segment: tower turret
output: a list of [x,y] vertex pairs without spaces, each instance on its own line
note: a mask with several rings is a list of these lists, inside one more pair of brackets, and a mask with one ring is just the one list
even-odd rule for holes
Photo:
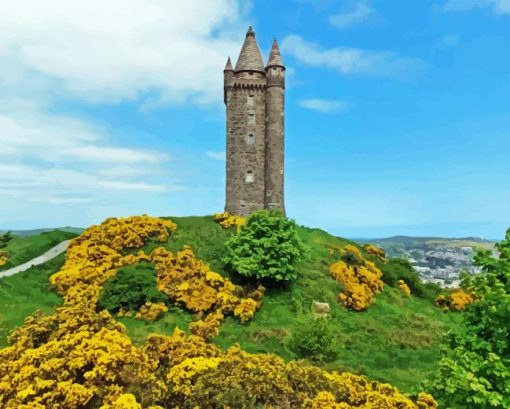
[[231,87],[233,83],[234,72],[230,57],[229,56],[224,70],[224,103],[227,104],[227,102],[228,92]]
[[267,85],[266,92],[266,139],[265,162],[265,208],[276,209],[281,210],[284,214],[284,109],[285,77],[285,70],[276,38],[275,38],[272,45],[267,64],[265,69]]

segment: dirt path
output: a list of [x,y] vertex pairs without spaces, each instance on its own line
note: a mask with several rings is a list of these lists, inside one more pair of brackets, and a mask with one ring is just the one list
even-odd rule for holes
[[4,271],[0,272],[0,278],[14,275],[20,272],[25,271],[34,266],[42,264],[54,258],[60,254],[65,252],[71,240],[67,240],[60,243],[43,254],[23,264]]

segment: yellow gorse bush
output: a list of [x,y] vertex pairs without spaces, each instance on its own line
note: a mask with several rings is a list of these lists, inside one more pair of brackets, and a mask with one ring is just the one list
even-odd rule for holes
[[385,260],[386,256],[385,252],[383,249],[376,246],[372,244],[368,244],[363,245],[364,250],[368,253],[382,260]]
[[[252,299],[249,294],[245,295],[244,290],[219,274],[211,271],[207,263],[197,259],[189,246],[174,254],[160,247],[151,253],[151,259],[156,265],[158,289],[175,301],[181,304],[190,311],[205,314],[205,318],[193,324],[189,329],[194,333],[210,338],[217,335],[221,322],[226,314],[232,314],[244,322],[249,320],[260,306],[263,297],[259,294],[254,294]],[[263,295],[264,288],[260,287],[258,291]]]
[[[70,244],[64,267],[49,279],[65,300],[52,316],[38,313],[26,318],[25,324],[11,334],[9,347],[0,350],[0,407],[7,409],[71,409],[87,407],[106,409],[161,409],[165,407],[179,408],[244,407],[255,404],[266,407],[353,408],[373,408],[430,409],[438,407],[429,395],[422,395],[414,402],[389,385],[346,373],[329,372],[298,362],[286,362],[272,354],[250,354],[235,346],[225,351],[206,341],[216,334],[225,313],[237,316],[242,320],[249,319],[260,304],[264,291],[261,287],[247,294],[223,277],[211,271],[206,264],[196,259],[189,247],[175,254],[160,247],[147,256],[144,252],[124,255],[122,250],[139,248],[150,237],[165,241],[176,226],[170,221],[142,216],[128,219],[109,219],[100,226],[92,226]],[[125,328],[105,310],[98,312],[96,306],[102,284],[115,275],[117,268],[142,261],[155,262],[158,278],[158,287],[177,303],[202,316],[200,320],[190,324],[191,336],[176,328],[171,336],[151,334],[142,346],[137,347],[127,335]],[[153,316],[160,313],[164,306],[157,304],[145,304],[138,314]]]
[[330,273],[335,280],[342,284],[342,290],[338,297],[339,301],[348,308],[357,311],[361,311],[366,309],[375,302],[375,295],[383,290],[382,273],[374,263],[364,259],[359,249],[352,245],[346,245],[344,249],[344,259],[349,261],[342,260],[335,263],[330,266]]
[[457,289],[446,295],[441,294],[437,297],[435,301],[436,305],[444,309],[450,309],[454,311],[462,311],[469,305],[474,301],[474,297],[470,294],[462,289]]
[[224,213],[215,213],[214,218],[215,222],[219,223],[222,227],[226,228],[237,227],[238,229],[242,226],[246,224],[246,218],[239,216],[233,215],[227,212],[222,212]]
[[401,292],[404,296],[408,297],[411,295],[411,291],[409,287],[405,281],[401,279],[397,282],[399,288]]
[[2,252],[0,252],[0,266],[2,266],[6,264],[8,260],[8,257],[6,253]]
[[168,312],[168,307],[163,303],[153,303],[149,301],[145,303],[135,315],[135,318],[147,320],[152,321],[158,319],[163,313]]
[[357,408],[374,409],[395,408],[408,409],[425,408],[432,409],[438,406],[430,395],[421,394],[420,403],[426,406],[419,406],[390,385],[371,381],[364,377],[347,373],[327,372],[300,362],[287,363],[279,357],[271,354],[250,354],[235,346],[225,351],[217,351],[211,356],[192,357],[185,359],[169,370],[167,377],[169,388],[174,392],[172,404],[176,407],[199,408],[226,407],[251,407],[256,402],[258,407],[319,408]]

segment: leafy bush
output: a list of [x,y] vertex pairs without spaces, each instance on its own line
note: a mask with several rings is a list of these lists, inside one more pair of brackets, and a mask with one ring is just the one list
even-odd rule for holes
[[384,250],[372,244],[366,243],[368,244],[363,245],[363,249],[370,254],[382,260],[386,259],[386,254]]
[[295,279],[297,275],[296,264],[303,255],[303,246],[297,234],[295,222],[286,218],[278,212],[272,211],[261,211],[253,213],[248,219],[247,223],[239,232],[228,240],[226,244],[227,252],[224,262],[227,268],[243,276],[261,279],[268,279],[274,281],[286,281]]
[[479,251],[475,257],[475,265],[482,267],[483,272],[472,277],[467,275],[463,277],[462,287],[474,296],[474,300],[465,310],[462,315],[464,325],[461,330],[451,332],[445,339],[437,377],[432,387],[434,394],[440,399],[441,407],[483,409],[487,408],[502,409],[510,407],[510,228],[504,240],[496,246],[500,253],[499,258],[494,258],[489,250]]
[[10,231],[0,235],[0,248],[2,248],[6,247],[8,242],[12,240],[14,238]]
[[293,334],[288,343],[289,348],[300,358],[307,358],[315,362],[326,362],[331,361],[336,358],[336,353],[333,348],[335,335],[333,327],[328,318],[307,318],[297,329]]
[[105,284],[101,293],[98,305],[100,309],[106,309],[114,313],[120,310],[129,311],[137,311],[148,302],[155,303],[165,303],[169,298],[157,289],[156,276],[154,269],[149,263],[142,263],[134,267],[127,267],[119,270],[116,276]]
[[399,258],[392,258],[382,265],[383,276],[382,277],[383,282],[393,287],[398,287],[398,281],[403,280],[406,282],[412,293],[415,296],[426,299],[431,302],[434,302],[442,290],[438,285],[431,283],[423,283],[420,278],[418,273],[414,269],[407,259]]

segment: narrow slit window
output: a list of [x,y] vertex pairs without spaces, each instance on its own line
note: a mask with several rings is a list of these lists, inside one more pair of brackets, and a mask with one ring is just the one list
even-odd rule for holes
[[255,115],[252,113],[251,112],[248,116],[248,124],[253,125],[257,124],[256,123],[255,119]]
[[255,135],[253,133],[249,133],[247,137],[247,141],[248,145],[253,145],[255,142]]
[[254,176],[253,171],[247,171],[246,174],[246,183],[253,183],[254,181]]

